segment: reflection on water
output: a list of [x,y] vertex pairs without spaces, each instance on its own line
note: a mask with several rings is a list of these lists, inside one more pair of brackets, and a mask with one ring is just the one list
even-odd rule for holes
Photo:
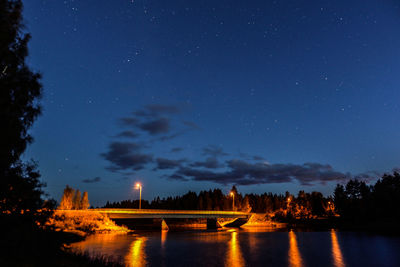
[[303,261],[299,250],[295,233],[291,230],[289,233],[289,255],[288,253],[289,259],[289,266],[294,267],[302,267],[303,265]]
[[88,253],[92,256],[97,256],[100,254],[106,256],[110,256],[114,258],[114,260],[118,261],[122,260],[122,258],[127,252],[130,245],[132,241],[132,237],[128,235],[124,234],[97,234],[89,236],[83,241],[71,244],[72,249],[78,251],[84,251]]
[[226,256],[225,266],[239,267],[244,266],[245,266],[244,261],[239,243],[238,238],[238,234],[236,230],[232,230],[234,231],[230,231],[231,235],[231,239],[228,243],[228,250]]
[[336,232],[332,229],[331,232],[332,251],[332,254],[334,266],[339,267],[344,267],[345,265],[341,250],[338,241]]
[[129,251],[125,258],[125,262],[128,266],[132,266],[139,267],[146,266],[147,262],[147,256],[145,250],[145,245],[147,238],[145,237],[138,237],[136,240],[131,243]]
[[165,246],[165,244],[167,237],[168,230],[162,230],[161,233],[161,243],[163,249]]
[[190,231],[136,232],[132,234],[115,235],[107,234],[100,234],[89,236],[84,241],[72,244],[72,249],[84,251],[95,257],[101,255],[113,256],[114,259],[129,266],[157,266],[165,267],[188,266],[192,267],[203,266],[272,266],[277,267],[300,266],[334,266],[338,267],[351,266],[400,266],[400,256],[398,252],[400,248],[400,238],[350,233],[340,234],[334,231],[322,232],[272,232],[259,230],[255,231],[248,231],[244,229],[229,230],[224,229],[216,231]]

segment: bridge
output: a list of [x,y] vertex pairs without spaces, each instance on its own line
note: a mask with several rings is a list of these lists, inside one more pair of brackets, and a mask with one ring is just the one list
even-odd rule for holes
[[106,215],[111,219],[119,223],[132,223],[139,220],[144,221],[144,220],[151,221],[153,224],[158,225],[163,229],[168,229],[168,224],[166,223],[179,219],[207,219],[207,229],[215,229],[221,227],[221,226],[218,220],[224,219],[225,221],[231,219],[229,222],[223,225],[227,227],[239,227],[247,222],[251,215],[252,214],[244,212],[228,211],[181,210],[166,210],[144,209],[95,209],[93,210]]

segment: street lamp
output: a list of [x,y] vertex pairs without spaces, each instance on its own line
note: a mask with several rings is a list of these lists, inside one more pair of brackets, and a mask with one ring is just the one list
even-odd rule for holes
[[139,203],[139,209],[141,209],[141,199],[142,185],[139,183],[136,184],[136,189],[139,189],[140,194]]
[[235,208],[234,203],[234,196],[235,196],[233,191],[231,191],[230,194],[232,197],[232,210],[234,211]]
[[290,195],[287,199],[287,208],[288,210],[290,205],[291,199]]

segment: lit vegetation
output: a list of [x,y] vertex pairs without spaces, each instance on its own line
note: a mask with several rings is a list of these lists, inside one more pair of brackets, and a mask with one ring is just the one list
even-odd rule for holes
[[99,213],[94,211],[87,211],[90,205],[87,192],[83,193],[82,198],[79,189],[75,190],[67,185],[64,190],[61,202],[58,208],[46,223],[46,227],[51,228],[57,231],[65,231],[78,233],[84,235],[86,234],[99,233],[118,232],[125,233],[129,231],[128,229],[117,225],[105,215]]
[[56,210],[53,215],[46,224],[46,226],[54,228],[57,231],[66,231],[75,232],[83,234],[99,233],[118,232],[125,233],[129,231],[127,228],[116,225],[115,223],[106,216],[94,211],[74,210]]
[[72,188],[67,185],[65,189],[64,190],[60,205],[59,205],[58,209],[63,210],[84,210],[89,208],[90,206],[88,196],[88,194],[89,193],[85,192],[83,194],[81,198],[81,193],[79,189],[76,190]]

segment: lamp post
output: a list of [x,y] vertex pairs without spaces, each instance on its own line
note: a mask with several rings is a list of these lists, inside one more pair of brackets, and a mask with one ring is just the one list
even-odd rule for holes
[[139,183],[136,184],[136,189],[139,189],[140,196],[139,201],[139,209],[141,209],[141,199],[142,185]]
[[230,194],[232,197],[232,210],[234,211],[235,208],[234,203],[234,195],[235,197],[234,192],[230,192]]
[[287,208],[288,210],[290,205],[291,199],[290,195],[287,199]]

